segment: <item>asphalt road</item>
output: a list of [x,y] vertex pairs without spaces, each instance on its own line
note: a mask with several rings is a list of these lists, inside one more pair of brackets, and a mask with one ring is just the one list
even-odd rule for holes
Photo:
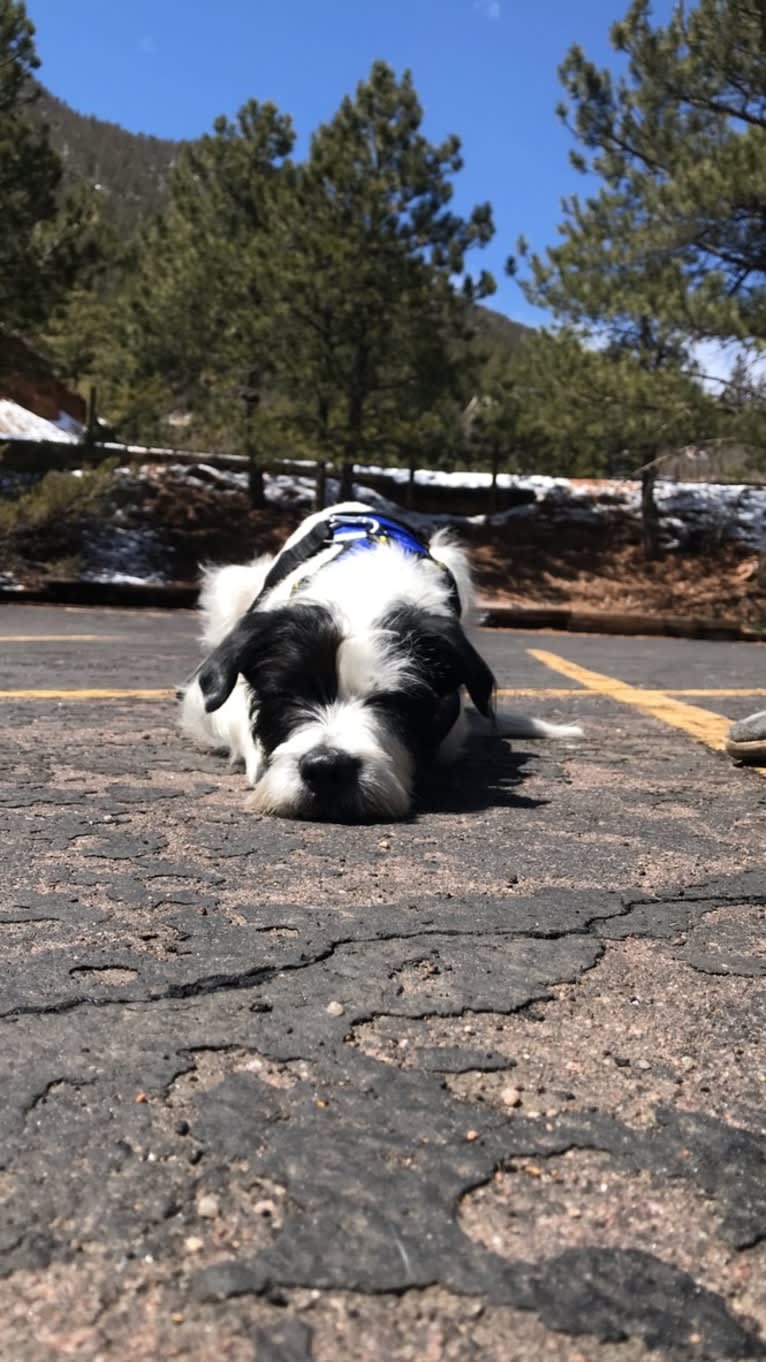
[[737,767],[719,750],[728,722],[766,704],[766,648],[760,645],[492,632],[481,638],[507,704],[551,718],[577,718],[588,735],[582,743],[485,742],[428,793],[429,803],[409,823],[348,828],[263,819],[246,812],[243,779],[214,756],[193,752],[175,731],[172,689],[197,660],[193,616],[7,606],[0,613],[0,702],[3,724],[0,1025],[0,1358],[20,1362],[71,1356],[82,1362],[527,1362],[761,1357],[766,1351],[766,873],[764,863],[765,774]]

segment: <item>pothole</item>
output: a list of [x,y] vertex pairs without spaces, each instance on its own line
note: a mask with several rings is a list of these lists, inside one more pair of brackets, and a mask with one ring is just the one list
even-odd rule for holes
[[[447,1082],[456,1096],[517,1111],[524,1116],[551,1116],[577,1108],[602,1110],[636,1128],[653,1126],[656,1107],[661,1104],[707,1115],[766,1134],[766,1075],[762,1039],[766,1023],[766,983],[759,979],[712,975],[704,978],[678,955],[679,943],[630,938],[608,943],[601,959],[574,984],[551,984],[548,999],[511,1012],[465,1012],[455,1017],[433,1015],[413,1020],[385,1014],[353,1028],[353,1043],[370,1057],[403,1068],[423,1067],[424,1048],[455,1047],[467,1053],[464,1073],[453,1063]],[[488,1073],[471,1060],[474,1051],[507,1058],[508,1074]],[[426,1067],[438,1072],[438,1060],[431,1054]],[[509,1086],[516,1090],[518,1101],[503,1092]]]
[[716,1203],[683,1179],[656,1178],[649,1170],[625,1170],[611,1155],[597,1151],[571,1150],[559,1156],[514,1158],[487,1183],[466,1194],[459,1205],[458,1221],[465,1234],[491,1251],[511,1260],[542,1263],[550,1257],[553,1244],[557,1255],[565,1250],[589,1247],[644,1251],[686,1272],[710,1290],[726,1295],[736,1309],[766,1323],[766,1245],[741,1253],[720,1239],[721,1214]]
[[311,1066],[303,1060],[287,1061],[275,1061],[252,1050],[236,1047],[216,1049],[196,1049],[189,1053],[194,1067],[177,1076],[169,1089],[167,1101],[170,1107],[184,1107],[201,1093],[217,1086],[228,1076],[235,1073],[250,1073],[269,1086],[287,1089],[311,1077]]
[[132,982],[139,977],[137,971],[133,969],[119,966],[82,966],[71,969],[69,973],[72,978],[81,978],[102,986],[117,987],[124,986]]
[[266,1249],[282,1227],[289,1208],[287,1189],[282,1185],[252,1173],[246,1161],[237,1161],[229,1168],[225,1181],[216,1181],[211,1185],[201,1182],[195,1201],[196,1218],[185,1237],[183,1245],[186,1254],[193,1258],[197,1267],[206,1262],[215,1261],[224,1253],[239,1252],[249,1254]]

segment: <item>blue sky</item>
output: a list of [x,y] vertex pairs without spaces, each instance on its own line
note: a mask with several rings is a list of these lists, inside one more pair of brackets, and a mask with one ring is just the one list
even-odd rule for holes
[[[527,305],[517,284],[505,277],[502,265],[522,232],[539,251],[555,241],[562,194],[583,190],[583,179],[568,166],[569,137],[553,112],[561,93],[555,71],[569,46],[577,41],[595,62],[612,63],[607,28],[628,8],[625,0],[431,0],[150,0],[26,0],[42,64],[40,77],[52,92],[80,111],[117,122],[130,130],[174,138],[193,137],[209,129],[218,113],[233,114],[247,98],[270,99],[294,117],[301,153],[314,127],[331,117],[344,94],[351,91],[377,57],[386,60],[399,72],[409,66],[425,110],[425,132],[436,141],[452,131],[462,138],[465,167],[455,182],[455,205],[462,211],[489,198],[495,209],[496,235],[490,247],[473,258],[495,274],[499,290],[490,304],[522,321],[545,320]],[[672,0],[655,0],[654,13],[660,23],[668,16]]]

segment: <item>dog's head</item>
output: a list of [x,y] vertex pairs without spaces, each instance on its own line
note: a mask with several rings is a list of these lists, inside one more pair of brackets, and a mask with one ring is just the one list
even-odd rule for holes
[[341,617],[326,605],[296,602],[277,609],[247,612],[206,660],[197,679],[208,713],[224,705],[241,675],[251,691],[250,723],[264,762],[254,788],[253,805],[258,810],[287,816],[352,821],[402,817],[409,812],[417,777],[430,762],[459,713],[458,691],[465,685],[478,711],[489,717],[495,680],[453,614],[435,614],[409,604],[394,606],[362,633],[348,633]]

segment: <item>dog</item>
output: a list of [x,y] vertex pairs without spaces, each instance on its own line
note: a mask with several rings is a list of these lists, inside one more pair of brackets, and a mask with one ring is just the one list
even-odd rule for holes
[[[252,792],[248,805],[260,813],[302,819],[352,822],[401,819],[411,812],[420,778],[435,761],[453,760],[476,723],[503,736],[575,737],[581,729],[509,714],[496,723],[493,712],[494,676],[465,633],[464,621],[471,608],[471,582],[467,553],[442,529],[425,542],[404,524],[362,503],[348,501],[306,518],[275,558],[261,557],[246,565],[207,569],[200,597],[208,655],[180,693],[182,730],[198,744],[227,751],[233,764],[243,763]],[[463,692],[471,698],[473,712],[464,707]]]

